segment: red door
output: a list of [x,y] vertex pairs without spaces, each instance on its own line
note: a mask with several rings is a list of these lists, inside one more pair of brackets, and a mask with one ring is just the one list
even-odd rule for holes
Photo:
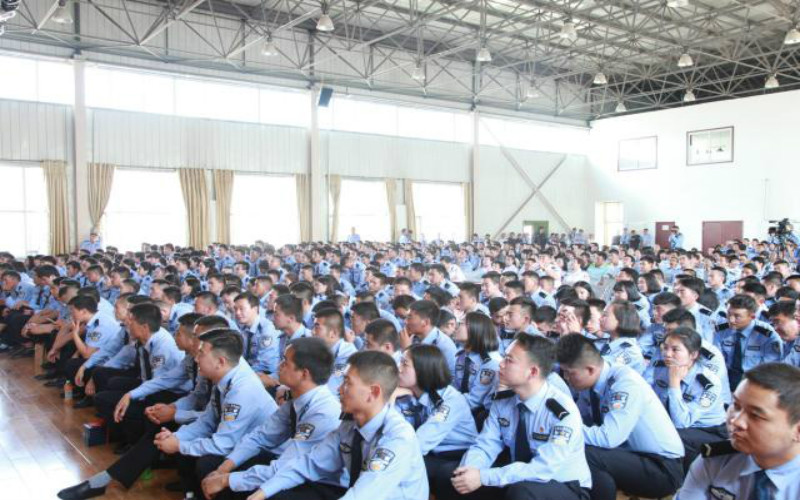
[[707,252],[715,246],[719,245],[731,240],[741,239],[743,236],[743,221],[705,221],[703,224],[703,244],[702,251]]
[[660,246],[660,248],[665,249],[669,249],[669,240],[670,232],[671,228],[675,225],[675,221],[662,221],[660,222],[656,222],[655,240],[656,244]]

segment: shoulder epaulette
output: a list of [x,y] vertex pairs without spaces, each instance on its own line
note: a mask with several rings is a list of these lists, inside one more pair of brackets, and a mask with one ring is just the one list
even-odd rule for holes
[[703,444],[701,447],[701,455],[706,458],[731,454],[739,452],[732,445],[729,440]]
[[727,323],[720,323],[715,327],[716,329],[716,331],[720,332],[726,330],[730,328],[730,325]]
[[652,365],[654,367],[662,367],[666,366],[665,361],[661,359],[654,361]]
[[483,363],[485,364],[491,361],[491,358],[488,353],[481,357]]
[[492,400],[496,401],[497,400],[507,399],[513,397],[514,393],[512,390],[502,390],[504,391],[499,391],[495,393],[492,397]]
[[754,326],[753,330],[764,335],[769,336],[771,332],[770,329],[765,326],[761,325],[757,325],[755,326]]
[[349,413],[341,413],[340,416],[340,420],[345,421],[352,421],[353,419],[353,415]]
[[699,352],[704,358],[708,359],[712,359],[715,355],[713,352],[708,349],[704,347],[701,347]]
[[557,400],[553,398],[548,398],[545,403],[546,408],[550,411],[560,420],[562,420],[570,414]]
[[629,348],[633,347],[633,344],[629,342],[625,341],[626,342],[621,342],[619,345],[624,348]]
[[714,383],[704,375],[703,374],[700,374],[696,375],[696,380],[703,386],[705,390],[707,390],[714,386]]
[[543,299],[547,298],[547,294],[545,292],[541,291],[539,292],[538,293],[539,297],[543,298]]
[[634,306],[638,312],[643,310],[643,306],[641,304],[637,303],[635,303]]
[[700,307],[699,312],[707,316],[710,316],[712,313],[713,312],[709,309],[705,308],[701,308]]

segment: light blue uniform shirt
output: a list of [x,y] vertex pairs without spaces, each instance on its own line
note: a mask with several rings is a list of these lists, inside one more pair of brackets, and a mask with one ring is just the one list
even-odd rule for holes
[[[200,416],[210,400],[212,382],[198,373],[196,362],[192,356],[185,355],[183,366],[191,372],[188,375],[192,384],[190,392],[173,403],[176,409],[174,419],[176,423],[184,425],[194,421]],[[192,362],[190,365],[187,360]]]
[[495,390],[497,383],[499,364],[502,358],[498,351],[490,352],[484,359],[477,353],[462,350],[457,353],[455,369],[452,386],[460,391],[465,371],[466,365],[469,364],[468,385],[468,391],[464,393],[471,409],[484,407],[488,409],[491,405],[491,397]]
[[433,401],[428,393],[423,393],[418,399],[412,396],[405,396],[397,399],[395,407],[415,429],[422,454],[426,455],[430,452],[438,453],[459,450],[465,450],[474,444],[477,433],[476,425],[469,406],[464,395],[450,385],[436,392],[440,399],[437,403]]
[[661,324],[653,323],[638,337],[638,342],[644,358],[650,359],[656,356],[656,352],[660,352],[660,347],[666,335],[666,328]]
[[[499,335],[499,339],[500,343],[499,348],[500,355],[505,355],[505,352],[513,341],[518,332],[503,328]],[[534,336],[544,336],[534,324],[530,324],[522,331],[525,333]]]
[[[682,487],[675,496],[675,500],[744,500],[756,498],[754,491],[755,473],[762,470],[750,455],[734,453],[707,458],[700,457],[692,463],[687,477]],[[791,460],[779,466],[766,470],[766,475],[772,484],[769,499],[774,500],[795,500],[800,498],[800,454]]]
[[[234,491],[253,491],[265,484],[279,470],[292,461],[307,454],[313,447],[339,426],[340,405],[338,401],[325,386],[320,386],[283,405],[263,424],[245,436],[236,446],[227,458],[235,463],[237,467],[264,450],[280,456],[268,465],[257,465],[245,471],[233,472],[229,477],[230,488]],[[294,407],[296,418],[293,435],[290,408]],[[340,482],[335,484],[346,488],[347,484]]]
[[[719,378],[722,384],[722,396],[724,404],[730,404],[732,400],[727,369],[724,358],[721,351],[712,343],[702,339],[699,356],[696,362],[712,372]],[[655,350],[649,366],[646,368],[644,376],[645,380],[652,384],[653,378],[653,371],[655,363],[664,359],[660,347]]]
[[715,373],[695,362],[678,388],[669,387],[669,369],[662,359],[654,363],[652,387],[661,401],[667,409],[670,417],[677,429],[714,427],[725,423],[726,413],[722,396],[722,383]]
[[425,344],[437,346],[443,354],[447,363],[451,374],[455,373],[455,360],[458,349],[452,339],[438,329],[434,327],[423,340],[416,336],[412,340],[414,344]]
[[715,344],[723,353],[728,371],[732,369],[734,353],[737,343],[737,335],[742,335],[741,348],[742,369],[744,372],[761,364],[771,362],[780,362],[782,357],[783,343],[780,337],[769,324],[754,319],[740,334],[726,323],[719,325],[715,340]]
[[296,331],[289,335],[284,332],[280,332],[278,336],[280,358],[281,362],[285,357],[285,353],[286,347],[289,341],[312,336],[311,332],[303,325],[301,324]]
[[783,362],[791,365],[796,367],[800,367],[800,339],[795,339],[794,341],[785,343],[784,350],[784,357]]
[[[593,388],[583,392],[579,395],[592,390],[598,395],[603,421],[599,426],[583,426],[586,444],[604,448],[620,448],[632,451],[656,454],[669,458],[679,458],[684,456],[684,446],[669,416],[653,390],[641,376],[627,365],[611,365],[606,362],[598,379]],[[579,398],[582,415],[591,415],[590,396]]]
[[536,305],[537,307],[548,306],[557,309],[556,301],[554,297],[541,289],[531,294],[530,293],[530,297]]
[[644,356],[636,338],[628,337],[620,337],[604,345],[600,350],[601,356],[608,362],[612,364],[623,365],[629,366],[640,374],[643,374],[645,370]]
[[85,344],[89,347],[98,349],[87,360],[84,364],[85,368],[87,369],[102,363],[111,358],[122,347],[123,343],[124,330],[121,329],[119,324],[113,316],[109,316],[98,311],[92,317],[86,324]]
[[243,356],[255,372],[270,374],[277,374],[281,356],[279,348],[279,333],[271,321],[267,319],[263,316],[259,315],[253,325],[248,326],[242,325],[238,325],[238,329],[242,335],[244,343],[244,349]]
[[161,391],[169,391],[175,393],[186,393],[193,389],[193,366],[196,364],[193,358],[184,354],[182,358],[178,364],[162,373],[158,376],[154,376],[151,380],[144,382],[138,387],[131,392],[132,399],[141,399]]
[[[139,347],[140,351],[147,351],[147,357],[149,357],[151,377],[148,381],[146,375],[147,370],[145,366],[145,353],[142,352],[139,358],[142,383],[130,392],[132,399],[141,399],[162,389],[164,385],[161,379],[176,368],[181,368],[181,363],[184,357],[184,352],[178,349],[174,339],[170,333],[161,327],[144,345]],[[132,353],[135,358],[135,349]]]
[[339,387],[342,383],[344,378],[344,374],[347,367],[348,361],[351,355],[355,354],[358,350],[355,345],[340,339],[331,347],[331,351],[334,357],[334,364],[333,371],[327,383],[328,390],[338,398],[339,392]]
[[168,329],[170,333],[174,335],[177,331],[179,327],[179,318],[186,314],[194,312],[194,308],[191,304],[181,303],[175,303],[170,312],[168,323]]
[[[561,482],[578,481],[581,487],[591,488],[591,476],[584,452],[584,437],[581,431],[581,418],[577,407],[570,397],[545,382],[537,394],[522,403],[516,394],[506,393],[504,397],[495,400],[477,441],[462,458],[461,465],[474,467],[480,470],[481,485],[500,487],[523,481],[531,481],[545,483],[553,480]],[[513,458],[517,427],[520,423],[520,402],[527,408],[524,421],[533,458],[530,462],[520,462]],[[512,463],[502,467],[491,466],[506,446],[512,451]],[[555,412],[547,406],[556,407]]]
[[696,302],[693,306],[687,309],[695,318],[697,328],[696,329],[704,339],[710,342],[714,342],[715,338],[716,322],[712,311]]
[[197,457],[205,455],[213,455],[226,456],[245,435],[266,421],[278,408],[275,402],[248,364],[242,360],[235,366],[230,369],[214,387],[211,398],[204,412],[191,424],[182,426],[174,435],[180,440],[180,454]]
[[282,467],[271,480],[262,485],[261,489],[268,498],[280,491],[289,489],[305,482],[324,482],[337,485],[346,476],[349,485],[349,473],[352,454],[351,446],[355,431],[363,436],[362,451],[362,470],[355,484],[340,499],[345,500],[368,499],[373,500],[413,500],[428,499],[429,491],[426,470],[414,429],[401,414],[388,405],[360,429],[354,420],[345,420],[321,442],[306,455]]

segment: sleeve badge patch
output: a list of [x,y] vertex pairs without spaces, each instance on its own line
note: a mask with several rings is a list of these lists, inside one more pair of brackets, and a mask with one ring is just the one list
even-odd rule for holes
[[294,435],[293,439],[300,441],[306,441],[310,438],[313,433],[315,429],[315,425],[308,423],[302,423],[297,426],[296,434]]
[[628,392],[616,392],[612,394],[610,406],[612,410],[620,410],[625,408],[627,404],[628,398]]
[[372,456],[368,465],[368,470],[374,472],[380,472],[386,469],[391,463],[395,457],[395,453],[385,448],[378,448]]
[[560,445],[564,445],[568,444],[572,435],[573,431],[572,429],[566,426],[562,426],[558,425],[553,428],[550,438],[550,440],[553,444]]
[[241,409],[240,405],[232,404],[225,404],[223,407],[222,416],[222,420],[226,422],[231,422],[237,419]]
[[494,378],[495,372],[489,369],[483,369],[480,373],[480,383],[483,385],[487,385],[491,384]]

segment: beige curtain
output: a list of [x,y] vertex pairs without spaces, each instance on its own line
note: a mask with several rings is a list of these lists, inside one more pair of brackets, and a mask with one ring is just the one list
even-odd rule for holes
[[89,183],[88,198],[90,218],[94,229],[99,231],[103,214],[108,203],[111,191],[115,169],[115,165],[100,163],[90,163],[88,167]]
[[230,220],[231,212],[232,192],[234,180],[234,172],[230,170],[214,170],[213,173],[216,198],[215,204],[216,212],[216,241],[220,243],[231,244],[231,227]]
[[413,181],[410,179],[405,179],[403,182],[405,204],[406,206],[406,227],[411,233],[411,239],[417,239],[416,216],[413,192]]
[[69,252],[69,225],[67,195],[67,182],[66,163],[62,161],[42,161],[42,166],[46,183],[49,213],[50,253],[54,255]]
[[397,201],[396,180],[392,178],[388,178],[385,180],[388,206],[389,210],[390,234],[390,242],[396,242],[398,238],[396,224],[396,207]]
[[332,219],[330,241],[334,243],[338,242],[339,219],[340,199],[342,182],[341,180],[341,176],[337,175],[329,175],[328,179],[330,192],[333,204],[332,211]]
[[209,212],[208,208],[209,198],[205,169],[182,168],[178,171],[187,214],[188,230],[188,245],[197,249],[204,249],[210,242],[209,219]]
[[301,242],[307,242],[311,239],[310,199],[310,186],[308,174],[296,174],[296,188],[300,230],[300,236]]
[[473,188],[471,183],[463,183],[463,187],[465,219],[465,227],[466,237],[465,241],[471,241],[472,235],[474,231],[473,195],[472,190]]

